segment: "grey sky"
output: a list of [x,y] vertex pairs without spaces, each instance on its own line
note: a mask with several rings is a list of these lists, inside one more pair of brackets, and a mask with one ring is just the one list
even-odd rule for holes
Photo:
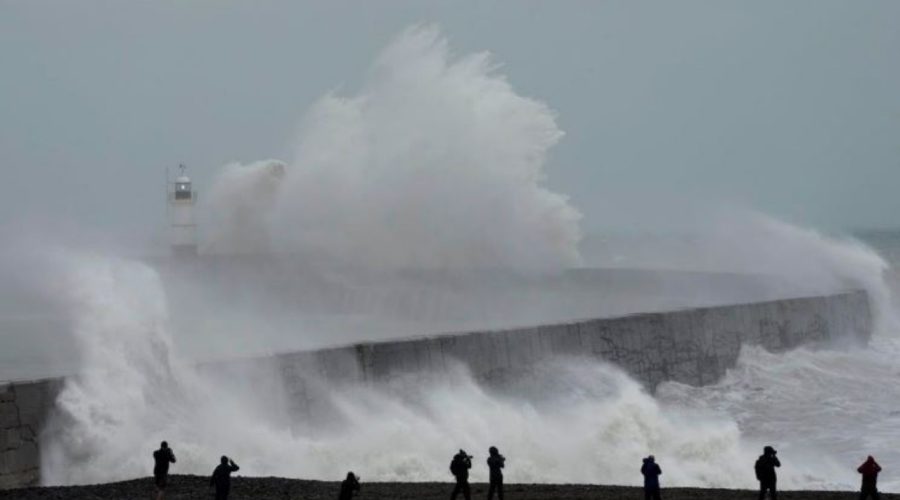
[[162,187],[164,167],[187,162],[202,192],[219,165],[274,157],[289,160],[299,118],[315,99],[331,89],[355,90],[376,52],[404,27],[421,22],[439,23],[456,53],[490,50],[518,92],[543,100],[556,110],[566,135],[550,157],[548,185],[571,196],[589,231],[663,226],[721,203],[745,205],[797,222],[827,228],[897,226],[900,201],[900,1],[680,2],[426,2],[420,0],[371,2],[96,2],[0,1],[0,225],[22,221],[62,220],[103,231],[153,234],[165,224]]

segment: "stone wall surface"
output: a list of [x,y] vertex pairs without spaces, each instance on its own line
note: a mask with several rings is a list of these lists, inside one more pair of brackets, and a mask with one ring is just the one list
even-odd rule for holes
[[0,488],[6,488],[37,484],[40,478],[39,439],[40,432],[53,404],[60,385],[60,380],[44,380],[38,381],[9,383],[0,386]]
[[[279,370],[288,391],[288,403],[298,416],[313,414],[325,388],[320,382],[368,382],[388,379],[396,375],[417,371],[442,372],[456,363],[464,363],[479,381],[498,384],[530,369],[534,364],[557,355],[587,356],[617,364],[652,391],[660,382],[670,380],[698,386],[716,382],[736,363],[742,344],[760,345],[771,351],[784,351],[803,344],[851,339],[868,342],[873,326],[867,294],[861,290],[839,294],[636,315],[494,331],[472,332],[356,345],[312,351],[283,354],[267,358],[222,361],[206,365],[202,369],[223,369],[263,373]],[[54,405],[62,379],[0,384],[0,488],[38,484],[40,473],[40,439],[43,426]]]
[[[773,352],[788,350],[803,344],[851,339],[867,343],[872,331],[872,319],[866,292],[857,291],[832,295],[631,315],[617,318],[591,319],[566,323],[486,332],[470,332],[278,355],[281,369],[291,388],[300,392],[312,384],[315,378],[333,381],[377,381],[399,374],[418,371],[439,372],[458,362],[465,364],[475,378],[483,382],[500,382],[551,356],[568,355],[601,359],[618,365],[652,391],[662,381],[675,381],[698,386],[716,382],[735,364],[742,344],[760,345]],[[297,393],[298,400],[315,396]]]

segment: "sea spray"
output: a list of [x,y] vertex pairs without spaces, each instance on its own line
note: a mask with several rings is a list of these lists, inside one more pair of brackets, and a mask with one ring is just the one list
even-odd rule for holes
[[[786,353],[769,353],[757,347],[744,347],[735,368],[720,382],[712,386],[698,388],[675,383],[662,383],[656,395],[664,405],[685,406],[732,418],[739,424],[744,441],[773,444],[778,448],[784,465],[780,473],[792,486],[816,489],[852,489],[858,487],[856,468],[870,453],[886,463],[900,461],[900,455],[890,443],[896,441],[900,420],[895,404],[900,395],[891,379],[896,377],[895,360],[900,351],[895,344],[887,350],[877,344],[869,348],[852,348],[841,350],[815,350],[803,348]],[[898,491],[900,482],[887,475],[881,481],[882,490]]]
[[[307,412],[292,413],[277,369],[218,366],[194,367],[181,363],[174,352],[167,327],[164,291],[153,270],[140,262],[73,254],[64,263],[68,270],[56,291],[66,291],[64,299],[71,301],[74,330],[86,365],[83,374],[68,379],[57,402],[59,411],[43,444],[45,484],[107,481],[147,475],[151,450],[165,438],[177,452],[177,472],[205,474],[221,453],[236,456],[246,474],[333,478],[349,467],[371,480],[446,480],[446,455],[461,446],[477,454],[492,443],[516,459],[507,474],[510,481],[626,482],[633,463],[650,451],[671,460],[666,469],[672,484],[728,485],[741,480],[740,463],[750,456],[740,446],[738,429],[733,423],[693,411],[689,416],[659,406],[637,383],[609,364],[577,359],[549,360],[506,391],[498,392],[478,385],[461,365],[443,373],[412,373],[375,384],[325,384],[330,425],[309,425]],[[473,472],[474,479],[486,479],[480,467]]]
[[[82,369],[65,381],[42,441],[42,481],[46,484],[66,484],[118,480],[147,474],[148,451],[163,440],[170,440],[176,448],[179,466],[183,472],[203,473],[225,449],[237,454],[264,456],[270,428],[279,432],[275,417],[267,413],[278,409],[277,395],[282,393],[277,380],[266,373],[264,382],[253,378],[231,379],[228,371],[204,373],[179,359],[173,349],[165,292],[157,272],[142,262],[89,252],[56,250],[44,264],[55,271],[54,281],[46,290],[69,314]],[[257,390],[259,386],[274,391],[276,397]]]
[[[674,235],[667,233],[642,235],[641,239],[623,238],[624,243],[617,243],[615,236],[608,237],[610,248],[591,259],[596,266],[731,273],[767,278],[766,286],[784,295],[832,293],[837,290],[862,289],[869,294],[876,323],[876,332],[892,335],[900,330],[900,325],[892,300],[893,292],[885,281],[889,265],[878,253],[856,239],[839,235],[827,235],[816,230],[791,224],[758,211],[731,208],[714,210],[710,214],[689,222],[680,221],[685,232]],[[759,297],[747,296],[745,300],[753,300]],[[690,295],[694,290],[683,290]]]
[[267,160],[245,165],[235,163],[226,165],[220,169],[209,192],[209,196],[204,198],[201,223],[204,233],[202,252],[210,254],[232,253],[243,254],[271,253],[273,250],[267,224],[280,186],[285,174],[285,164],[277,160]]
[[[83,374],[69,379],[58,401],[59,414],[42,441],[46,484],[111,481],[148,474],[151,450],[164,438],[177,450],[177,472],[204,474],[222,453],[236,456],[246,474],[331,479],[350,468],[370,480],[445,480],[447,454],[462,446],[475,454],[490,444],[500,447],[510,459],[509,482],[568,482],[639,483],[633,464],[647,453],[655,453],[664,465],[667,485],[720,486],[753,486],[749,468],[757,448],[769,437],[777,438],[789,456],[801,458],[785,466],[781,484],[790,487],[845,486],[826,439],[812,445],[802,436],[771,431],[742,435],[746,419],[739,415],[733,420],[718,407],[694,403],[705,397],[678,397],[676,389],[663,387],[662,404],[646,393],[639,384],[611,365],[593,360],[563,358],[544,362],[501,390],[478,384],[461,365],[439,373],[410,373],[373,384],[342,384],[320,379],[319,419],[292,403],[292,392],[274,360],[251,369],[238,361],[197,367],[182,363],[173,348],[166,319],[165,290],[150,266],[113,257],[71,254],[65,261],[66,269],[54,290],[71,304],[73,326],[85,363]],[[472,478],[483,481],[486,472],[477,467]],[[779,379],[772,379],[765,390],[777,390]]]
[[[846,489],[859,486],[855,467],[871,453],[887,462],[900,461],[900,455],[888,443],[897,439],[896,429],[900,427],[900,415],[893,408],[900,395],[889,381],[896,378],[895,361],[900,352],[900,330],[893,289],[887,280],[889,264],[873,250],[855,239],[828,237],[814,230],[797,227],[761,214],[747,213],[711,225],[695,245],[703,249],[704,265],[717,269],[776,276],[816,294],[839,289],[865,289],[871,301],[875,321],[873,337],[867,346],[841,344],[838,349],[805,347],[783,353],[771,353],[754,346],[744,346],[736,365],[721,382],[707,387],[693,387],[671,382],[660,385],[657,395],[664,403],[710,411],[733,419],[739,424],[745,440],[774,443],[782,448],[783,473],[796,487]],[[899,490],[900,482],[884,478],[881,489]],[[799,472],[796,468],[809,468],[815,472]]]
[[895,335],[900,324],[892,303],[892,292],[884,278],[889,266],[886,261],[869,247],[852,238],[829,236],[813,229],[800,227],[757,212],[727,212],[717,217],[705,232],[700,258],[712,269],[734,272],[775,276],[812,293],[828,293],[836,290],[861,289],[868,293],[873,307],[876,335]]
[[[277,190],[261,194],[258,184],[271,162],[224,168],[207,199],[203,212],[234,212],[239,204],[241,217],[213,217],[206,245],[223,252],[239,252],[246,247],[248,230],[281,252],[299,253],[308,257],[324,257],[342,264],[415,268],[513,267],[527,269],[558,269],[579,264],[580,215],[564,196],[543,187],[547,154],[562,136],[553,112],[544,103],[517,94],[487,53],[454,56],[436,26],[420,26],[405,30],[377,58],[359,92],[348,97],[330,93],[321,98],[304,118],[295,158],[286,165]],[[261,199],[273,201],[254,206],[241,200]]]
[[[159,278],[154,270],[137,262],[89,253],[56,252],[48,266],[57,271],[52,287],[58,302],[63,304],[70,316],[71,331],[76,340],[82,370],[75,376],[69,377],[57,400],[55,420],[51,425],[53,439],[42,441],[44,480],[51,483],[97,480],[97,471],[136,467],[142,461],[134,454],[135,438],[134,427],[139,424],[148,437],[158,434],[162,423],[177,416],[171,414],[180,386],[180,378],[172,371],[171,338],[166,330],[167,307]],[[157,419],[147,419],[150,414],[156,415]]]

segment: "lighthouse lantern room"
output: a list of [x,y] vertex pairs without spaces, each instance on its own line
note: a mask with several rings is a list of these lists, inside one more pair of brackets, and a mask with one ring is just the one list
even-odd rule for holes
[[194,215],[194,206],[198,195],[192,188],[191,180],[185,173],[186,167],[179,164],[180,174],[173,182],[169,183],[168,196],[171,246],[174,256],[197,256],[196,225]]

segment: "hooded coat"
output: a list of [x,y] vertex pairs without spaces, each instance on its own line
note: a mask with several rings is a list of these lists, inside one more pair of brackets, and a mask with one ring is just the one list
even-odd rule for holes
[[644,487],[647,489],[659,489],[660,485],[659,481],[659,477],[662,473],[661,469],[653,458],[648,457],[643,459],[643,464],[641,468],[641,472],[644,477]]
[[458,482],[468,482],[469,470],[471,467],[471,458],[461,450],[461,451],[454,456],[451,462],[450,468],[451,472],[456,478]]
[[858,468],[858,472],[862,475],[862,490],[876,490],[877,476],[881,469],[880,465],[876,462],[872,456],[868,456],[867,460]]
[[767,452],[759,457],[755,465],[756,475],[761,484],[768,485],[772,485],[776,483],[777,477],[775,469],[781,465],[773,450],[771,453]]

